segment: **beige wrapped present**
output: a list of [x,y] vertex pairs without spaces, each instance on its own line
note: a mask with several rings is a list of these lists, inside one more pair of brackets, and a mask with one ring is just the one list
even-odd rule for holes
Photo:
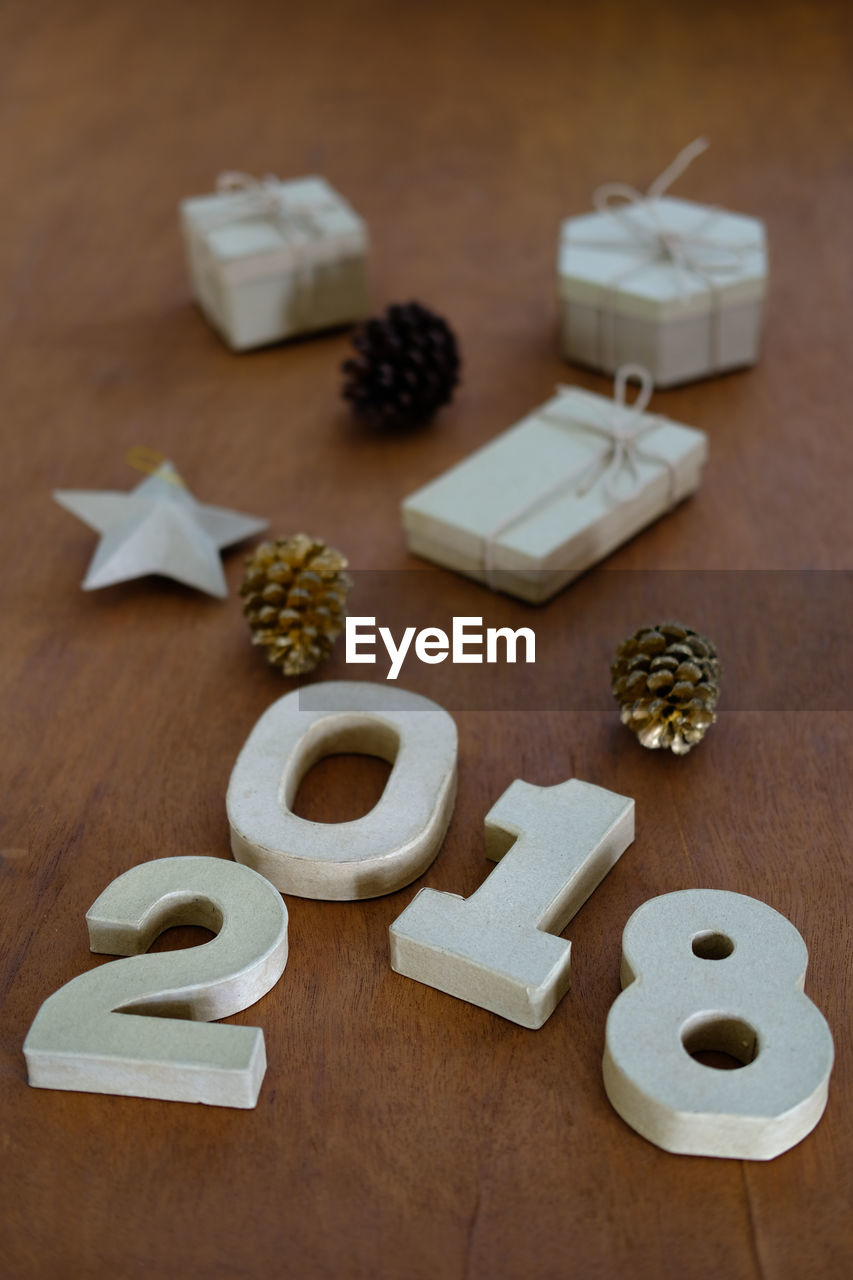
[[322,177],[310,177],[284,182],[270,176],[259,180],[237,172],[220,175],[217,193],[183,200],[180,214],[194,296],[207,318],[233,350],[243,350],[271,343],[299,334],[328,328],[361,319],[369,310],[366,275],[367,225]]
[[[652,392],[651,376],[644,370],[627,365],[618,371],[614,400],[576,388],[559,387],[557,395],[448,471],[403,500],[401,517],[411,552],[532,603],[541,603],[697,488],[708,448],[704,432],[644,412]],[[628,378],[640,379],[640,395],[630,406],[625,402]]]

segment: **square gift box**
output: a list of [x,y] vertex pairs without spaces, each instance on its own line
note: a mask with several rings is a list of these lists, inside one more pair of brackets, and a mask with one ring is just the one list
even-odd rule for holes
[[642,393],[630,408],[625,403],[625,382],[632,370],[622,369],[618,373],[615,401],[577,388],[559,388],[557,395],[432,482],[407,497],[402,504],[403,525],[411,552],[532,603],[541,603],[697,488],[707,452],[706,433],[643,411],[651,393],[651,380],[645,370]]
[[648,367],[657,386],[668,386],[755,363],[758,354],[768,270],[764,224],[758,219],[660,194],[662,190],[706,144],[699,140],[684,151],[644,196],[620,183],[606,184],[595,192],[596,211],[563,222],[558,258],[564,353],[568,360],[611,373],[627,361]]
[[185,199],[179,208],[194,296],[210,322],[233,350],[245,350],[300,334],[348,323],[364,317],[369,310],[366,275],[367,225],[322,177],[309,177],[283,182],[271,177],[256,180],[245,174],[221,174],[216,194]]

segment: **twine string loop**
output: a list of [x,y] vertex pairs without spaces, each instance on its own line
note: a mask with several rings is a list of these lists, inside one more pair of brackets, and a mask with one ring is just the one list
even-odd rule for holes
[[153,448],[142,445],[135,445],[126,451],[125,460],[131,467],[149,476],[160,473],[159,478],[182,488],[186,488],[185,483],[164,454]]

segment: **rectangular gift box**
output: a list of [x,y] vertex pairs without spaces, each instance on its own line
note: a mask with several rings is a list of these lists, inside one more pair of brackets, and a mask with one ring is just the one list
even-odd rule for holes
[[[411,552],[531,603],[543,602],[697,488],[707,452],[706,433],[654,415],[642,414],[617,406],[613,400],[576,388],[568,388],[402,502],[402,521]],[[641,432],[633,455],[619,440],[620,426]]]
[[180,213],[194,295],[204,314],[233,350],[245,350],[297,335],[355,321],[368,313],[366,269],[367,225],[335,190],[321,177],[307,177],[285,182],[234,175],[243,184],[182,201]]
[[564,354],[570,361],[612,373],[625,362],[645,365],[657,386],[668,386],[755,363],[758,353],[768,269],[764,226],[761,220],[667,196],[656,196],[604,208],[563,222],[558,258]]

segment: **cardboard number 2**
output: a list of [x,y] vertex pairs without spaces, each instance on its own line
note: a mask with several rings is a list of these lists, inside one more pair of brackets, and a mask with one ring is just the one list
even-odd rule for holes
[[[91,950],[130,957],[79,975],[50,996],[39,1009],[24,1044],[30,1084],[37,1087],[136,1096],[247,1108],[255,1106],[266,1067],[264,1036],[258,1027],[206,1025],[247,1008],[271,989],[280,977],[287,961],[287,910],[277,890],[251,869],[214,857],[188,856],[159,859],[135,866],[112,882],[86,914]],[[201,925],[218,932],[215,938],[199,947],[150,955],[142,954],[165,928],[181,924]]]
[[[802,937],[790,922],[766,904],[741,894],[712,890],[686,890],[646,901],[630,918],[623,933],[623,988],[608,1016],[603,1072],[606,1092],[617,1113],[641,1135],[666,1150],[679,1153],[753,1159],[772,1159],[800,1141],[814,1128],[824,1110],[833,1058],[833,1038],[819,1009],[802,993],[808,955]],[[708,1053],[725,1054],[735,1069],[717,1069],[726,1059],[707,1060]]]

